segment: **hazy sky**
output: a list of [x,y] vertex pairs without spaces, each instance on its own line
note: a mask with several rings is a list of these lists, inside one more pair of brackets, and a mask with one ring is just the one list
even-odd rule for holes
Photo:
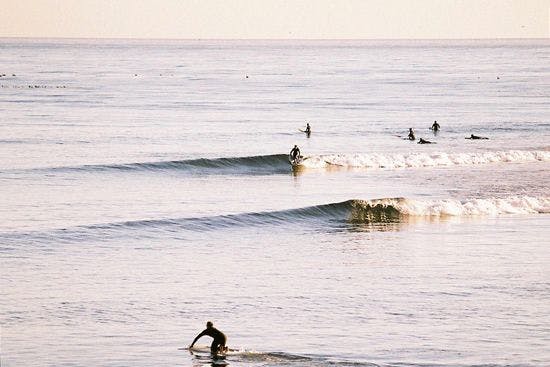
[[293,1],[287,0],[0,0],[0,36],[9,37],[178,38],[186,39],[205,38],[258,38],[263,39],[278,38],[326,39],[417,38],[548,38],[550,33],[550,0],[297,0]]

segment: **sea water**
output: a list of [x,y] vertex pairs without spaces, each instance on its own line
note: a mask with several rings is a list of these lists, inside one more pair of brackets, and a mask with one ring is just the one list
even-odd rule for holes
[[[242,351],[224,361],[233,366],[546,366],[550,364],[550,170],[550,42],[546,40],[430,41],[180,41],[0,39],[0,302],[1,366],[209,366],[210,358],[190,354],[185,348],[210,320],[228,336],[228,346]],[[302,167],[292,170],[287,154],[296,143],[306,158]],[[404,140],[410,128],[433,145]],[[309,138],[299,131],[308,121],[313,131]],[[442,128],[436,136],[429,128],[436,119]],[[472,134],[490,138],[486,140],[466,140]]]

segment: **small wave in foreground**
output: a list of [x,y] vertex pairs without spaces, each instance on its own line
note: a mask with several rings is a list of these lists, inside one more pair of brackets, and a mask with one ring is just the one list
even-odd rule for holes
[[514,196],[516,197],[461,200],[452,199],[436,200],[424,200],[401,198],[388,198],[369,200],[354,200],[287,210],[246,213],[203,217],[142,220],[110,223],[28,233],[13,232],[0,235],[0,242],[29,242],[33,243],[54,242],[78,242],[90,239],[101,241],[116,237],[131,237],[149,234],[170,232],[177,236],[190,232],[202,232],[245,227],[280,226],[299,226],[302,230],[325,231],[342,230],[359,228],[376,231],[398,230],[398,224],[412,222],[418,219],[440,217],[497,216],[510,214],[517,215],[550,213],[550,197],[539,198],[526,196]]
[[359,357],[353,354],[349,357],[342,355],[327,355],[315,353],[316,354],[298,354],[283,352],[263,352],[240,349],[233,353],[229,353],[224,359],[214,359],[208,354],[198,354],[192,353],[193,358],[197,365],[214,365],[215,363],[223,365],[229,365],[236,363],[241,366],[255,366],[259,365],[272,366],[307,367],[313,366],[352,367],[475,367],[532,367],[528,364],[515,365],[511,364],[503,365],[494,363],[490,364],[468,364],[462,363],[458,364],[454,363],[425,363],[401,361],[397,362],[382,362],[378,361],[376,363],[369,361],[367,356]]

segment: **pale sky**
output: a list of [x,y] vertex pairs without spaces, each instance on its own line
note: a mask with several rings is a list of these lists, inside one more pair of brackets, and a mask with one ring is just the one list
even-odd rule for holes
[[436,39],[474,38],[550,38],[550,0],[294,0],[50,0],[0,0],[0,37],[74,37],[97,38],[234,39]]

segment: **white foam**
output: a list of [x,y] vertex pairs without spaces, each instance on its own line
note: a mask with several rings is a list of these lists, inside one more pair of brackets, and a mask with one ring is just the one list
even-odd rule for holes
[[389,198],[364,201],[360,201],[360,205],[372,207],[372,206],[381,205],[387,207],[391,206],[404,215],[422,216],[494,216],[508,214],[527,214],[550,213],[550,197],[543,197],[539,198],[526,196],[514,196],[506,198],[496,198],[474,199],[460,201],[455,199],[433,200],[423,200],[399,198]]
[[430,167],[460,166],[496,163],[512,163],[545,162],[550,161],[550,151],[530,151],[510,150],[510,151],[467,153],[437,153],[383,154],[352,154],[311,156],[304,160],[302,166],[309,168],[323,168],[332,166],[374,168],[407,168]]

